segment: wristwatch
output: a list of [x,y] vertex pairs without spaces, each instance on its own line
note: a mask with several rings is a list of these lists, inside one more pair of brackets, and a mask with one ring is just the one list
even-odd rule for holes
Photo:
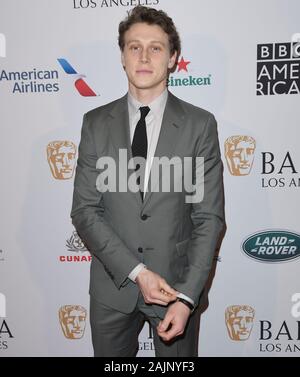
[[195,308],[193,304],[186,300],[180,297],[177,297],[176,301],[179,302],[177,301],[181,302],[187,306],[188,306],[191,311],[191,313],[193,312]]

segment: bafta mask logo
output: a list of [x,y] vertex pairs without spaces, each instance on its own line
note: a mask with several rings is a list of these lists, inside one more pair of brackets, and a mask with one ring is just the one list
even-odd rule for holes
[[226,308],[225,315],[225,320],[229,336],[232,340],[239,341],[247,340],[250,335],[252,330],[255,313],[254,309],[250,306],[246,305],[234,305]]
[[74,143],[70,141],[52,141],[47,146],[47,157],[50,168],[52,174],[55,179],[64,180],[72,178],[74,172],[75,164],[76,151],[76,147]]
[[249,174],[251,170],[254,158],[255,149],[256,145],[255,139],[250,136],[242,135],[238,135],[229,137],[225,142],[225,155],[228,168],[231,174],[235,176],[244,176]]
[[87,312],[85,308],[79,305],[64,305],[59,310],[59,320],[65,337],[69,339],[79,339],[83,337],[85,329]]
[[72,235],[66,242],[66,244],[68,251],[75,252],[86,252],[88,251],[86,247],[76,231],[73,231]]
[[6,318],[6,298],[4,294],[2,293],[0,293],[0,318]]

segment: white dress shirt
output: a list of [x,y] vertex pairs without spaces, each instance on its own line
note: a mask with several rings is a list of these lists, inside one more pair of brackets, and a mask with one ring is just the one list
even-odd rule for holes
[[[167,89],[165,89],[162,94],[149,104],[147,106],[151,109],[145,119],[146,123],[146,129],[148,145],[147,152],[147,157],[145,169],[144,186],[144,195],[145,195],[147,188],[150,172],[152,159],[154,156],[160,132],[162,121],[163,116],[166,104],[168,95]],[[139,108],[145,106],[134,98],[129,92],[128,95],[128,107],[129,115],[130,137],[131,143],[132,145],[135,129],[137,124],[141,116]]]
[[[146,130],[148,143],[144,182],[144,196],[146,192],[151,168],[152,159],[154,156],[159,136],[164,112],[168,96],[168,91],[166,88],[162,93],[162,94],[149,104],[147,106],[151,109],[145,119],[146,123]],[[130,138],[132,144],[135,128],[141,116],[139,108],[146,105],[139,102],[128,91],[128,108],[129,116]],[[147,267],[142,263],[140,263],[132,270],[128,277],[135,282],[136,277],[142,269]],[[179,293],[177,296],[182,298],[188,301],[194,305],[194,301],[186,295]]]

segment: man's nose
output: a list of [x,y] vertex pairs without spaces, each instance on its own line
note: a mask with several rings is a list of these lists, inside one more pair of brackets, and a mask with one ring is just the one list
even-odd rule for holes
[[140,58],[143,63],[147,63],[149,60],[149,54],[147,49],[145,48],[146,49],[142,49]]

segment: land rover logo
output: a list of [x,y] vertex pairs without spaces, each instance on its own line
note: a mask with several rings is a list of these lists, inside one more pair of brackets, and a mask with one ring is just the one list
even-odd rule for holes
[[243,251],[250,257],[254,259],[266,262],[280,262],[295,259],[300,257],[300,235],[292,232],[284,231],[279,231],[275,230],[273,231],[267,231],[256,233],[250,236],[243,242],[242,247]]

